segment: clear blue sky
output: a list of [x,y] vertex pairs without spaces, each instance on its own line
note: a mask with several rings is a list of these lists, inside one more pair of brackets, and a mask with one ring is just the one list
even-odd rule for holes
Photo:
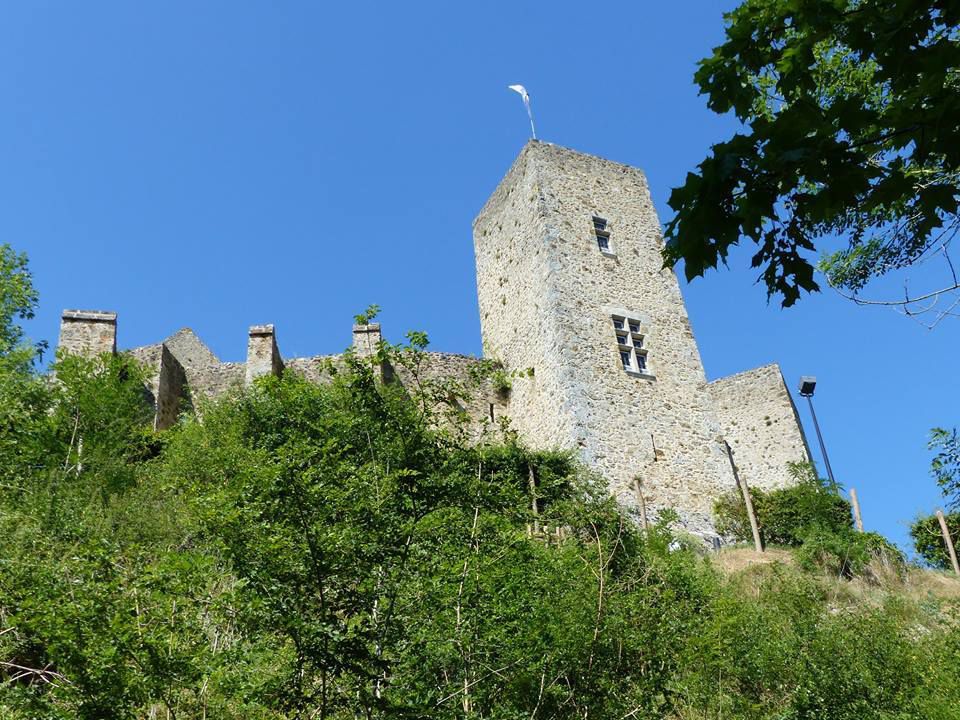
[[[54,342],[62,307],[118,310],[120,344],[127,347],[156,341],[189,325],[225,360],[243,359],[248,325],[273,321],[285,356],[337,352],[349,343],[351,316],[370,303],[380,303],[386,336],[397,341],[408,328],[427,331],[436,350],[480,353],[470,222],[527,138],[528,125],[519,99],[505,85],[522,82],[530,89],[541,138],[644,168],[663,221],[669,220],[668,192],[734,124],[709,112],[692,83],[695,62],[722,39],[722,10],[732,4],[703,0],[671,3],[319,3],[313,2],[9,3],[0,26],[0,239],[28,252],[41,296],[41,312],[28,331]],[[857,308],[829,293],[806,299],[789,311],[770,306],[739,253],[736,267],[683,287],[709,379],[778,360],[792,389],[801,373],[819,378],[817,405],[835,472],[842,483],[858,488],[867,526],[904,543],[907,520],[938,503],[924,440],[930,426],[956,424],[960,393],[956,360],[960,320],[948,321],[932,332],[890,311]]]

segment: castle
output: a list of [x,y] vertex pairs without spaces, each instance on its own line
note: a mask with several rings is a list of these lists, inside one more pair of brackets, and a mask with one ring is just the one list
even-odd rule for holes
[[[630,506],[642,501],[651,517],[664,508],[675,508],[687,530],[707,538],[714,534],[711,513],[714,498],[736,486],[735,471],[752,487],[771,489],[791,483],[786,463],[811,459],[795,407],[776,363],[708,383],[675,273],[662,267],[660,225],[644,174],[637,169],[539,141],[529,141],[480,212],[473,227],[483,348],[515,375],[508,394],[487,382],[462,410],[478,424],[506,417],[524,442],[535,448],[575,448],[587,465],[605,476],[619,501]],[[280,353],[273,324],[250,327],[246,363],[222,362],[187,328],[159,343],[128,351],[150,369],[149,391],[158,430],[174,424],[186,394],[214,397],[263,375],[289,370],[321,383],[332,356],[285,358]],[[65,352],[92,354],[116,351],[116,313],[70,310],[63,312],[59,344]],[[478,360],[470,356],[428,352],[422,370],[428,377],[465,379]],[[381,338],[379,324],[353,326],[353,352],[360,356],[371,356]],[[410,381],[402,372],[384,374],[396,382]]]

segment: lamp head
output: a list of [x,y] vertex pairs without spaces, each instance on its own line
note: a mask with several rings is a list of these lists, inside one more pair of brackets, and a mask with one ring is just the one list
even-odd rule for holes
[[799,390],[799,394],[804,397],[808,397],[813,396],[816,385],[816,378],[812,376],[802,376],[800,380]]

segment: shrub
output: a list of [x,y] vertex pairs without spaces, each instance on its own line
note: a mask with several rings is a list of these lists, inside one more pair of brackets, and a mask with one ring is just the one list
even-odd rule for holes
[[[942,535],[939,523],[935,515],[918,517],[910,526],[910,533],[916,552],[927,564],[940,569],[948,569],[950,565],[950,559]],[[960,538],[960,512],[954,512],[945,516],[949,532],[954,539]]]
[[[851,505],[830,487],[828,481],[818,478],[810,464],[791,464],[790,470],[797,483],[789,487],[771,491],[751,489],[751,495],[761,532],[766,543],[798,547],[814,527],[832,533],[841,533],[852,528]],[[714,505],[718,531],[742,541],[748,541],[752,537],[744,503],[738,490],[724,495]]]
[[901,552],[881,535],[871,532],[860,532],[847,528],[838,531],[815,525],[808,530],[798,551],[797,556],[802,566],[808,569],[819,569],[831,574],[847,578],[868,575],[868,569],[874,560],[901,566],[906,560]]

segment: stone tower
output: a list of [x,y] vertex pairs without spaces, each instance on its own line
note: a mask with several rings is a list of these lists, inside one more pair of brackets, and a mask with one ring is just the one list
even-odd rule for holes
[[578,448],[586,463],[606,476],[615,495],[626,504],[636,503],[633,479],[640,478],[646,503],[652,514],[669,507],[677,509],[686,528],[699,534],[712,534],[711,509],[716,495],[735,486],[730,460],[675,274],[662,266],[660,225],[644,174],[637,169],[541,142],[529,142],[473,223],[484,353],[503,362],[509,371],[534,370],[514,380],[509,413],[514,429],[532,446]]

